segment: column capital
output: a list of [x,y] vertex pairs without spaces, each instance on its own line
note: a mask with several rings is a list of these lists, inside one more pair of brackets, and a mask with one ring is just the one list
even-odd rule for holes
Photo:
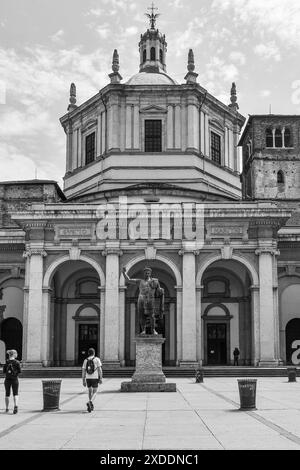
[[179,255],[182,256],[186,254],[194,254],[196,256],[200,254],[200,250],[195,250],[191,249],[193,250],[187,249],[180,249],[178,252]]
[[45,257],[47,256],[47,252],[44,249],[40,248],[30,248],[23,252],[23,257],[25,258],[29,258],[34,255],[38,256]]
[[112,247],[110,248],[105,248],[102,252],[102,256],[107,257],[105,256],[112,255],[116,255],[121,256],[123,255],[123,251],[117,248],[112,248]]
[[278,256],[280,255],[280,251],[277,249],[273,247],[263,247],[255,250],[255,255],[259,256],[263,254],[269,254],[274,256]]

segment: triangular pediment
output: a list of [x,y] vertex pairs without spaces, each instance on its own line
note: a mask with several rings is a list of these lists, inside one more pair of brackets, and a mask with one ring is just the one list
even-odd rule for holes
[[140,113],[147,114],[156,114],[167,113],[167,109],[165,107],[161,107],[156,105],[149,105],[151,106],[144,107],[140,109]]

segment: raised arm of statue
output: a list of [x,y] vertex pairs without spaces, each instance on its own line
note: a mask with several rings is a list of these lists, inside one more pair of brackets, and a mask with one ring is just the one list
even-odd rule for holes
[[123,275],[125,279],[126,283],[131,284],[139,284],[141,280],[142,279],[133,279],[133,278],[131,279],[128,275],[126,271],[126,268],[124,267],[123,266],[122,271]]

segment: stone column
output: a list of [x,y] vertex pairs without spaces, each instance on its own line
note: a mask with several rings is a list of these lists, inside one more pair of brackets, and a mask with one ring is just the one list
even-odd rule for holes
[[180,286],[175,286],[176,292],[176,302],[177,316],[176,314],[177,320],[177,332],[176,330],[177,336],[177,352],[176,365],[180,365],[180,363],[182,359],[182,287]]
[[182,356],[180,366],[193,366],[197,365],[197,326],[196,303],[196,288],[195,255],[199,254],[199,252],[188,248],[188,246],[184,246],[182,250],[178,252],[183,256],[182,267],[182,277],[183,281],[182,290]]
[[53,354],[54,366],[60,366],[60,339],[61,315],[63,298],[55,298],[54,301],[54,324],[53,345]]
[[[59,341],[60,345],[59,350],[59,356],[60,366],[66,366],[68,365],[67,358],[67,311],[68,303],[67,299],[63,299],[62,302],[61,308],[60,325],[60,332]],[[75,363],[77,363],[77,357],[75,357]]]
[[197,362],[201,365],[203,364],[204,358],[204,351],[202,337],[202,321],[201,308],[202,294],[203,286],[198,286],[200,287],[196,287],[196,313],[197,331],[196,340],[197,358]]
[[123,286],[119,288],[119,358],[121,366],[124,367],[125,365],[125,295],[127,287]]
[[96,157],[100,156],[101,154],[101,131],[102,127],[101,120],[101,114],[99,113],[97,117],[97,140],[96,153]]
[[260,326],[259,303],[260,298],[259,293],[259,286],[250,286],[251,294],[251,299],[252,321],[252,353],[251,357],[252,361],[252,365],[257,366],[259,361],[260,355]]
[[50,343],[51,339],[50,332],[50,325],[51,303],[51,295],[52,289],[48,288],[42,288],[42,294],[43,298],[42,299],[43,303],[41,325],[41,360],[43,366],[48,367],[51,365],[50,350]]
[[73,137],[72,129],[71,125],[67,125],[66,128],[66,173],[70,172],[73,170],[72,165],[72,135]]
[[209,118],[208,114],[205,113],[205,155],[206,157],[210,157],[210,139],[209,122]]
[[106,276],[105,297],[104,320],[104,362],[105,362],[112,366],[120,366],[119,355],[119,277],[119,257],[122,253],[119,249],[119,241],[106,241],[106,249],[102,252],[103,256],[106,256]]
[[171,149],[174,147],[173,142],[174,141],[173,136],[173,113],[173,107],[172,105],[168,105],[167,118],[167,149]]
[[102,360],[104,357],[104,350],[105,330],[104,332],[105,316],[104,314],[105,310],[105,286],[101,286],[99,287],[98,287],[100,294],[100,309],[99,330],[100,328],[99,335],[99,340],[98,349],[100,357]]
[[27,324],[25,342],[26,340],[25,354],[23,358],[24,361],[28,366],[33,365],[42,366],[42,341],[45,335],[43,330],[46,326],[42,319],[43,315],[43,293],[42,289],[43,275],[43,258],[48,255],[41,246],[38,247],[32,247],[24,252],[24,257],[27,258],[26,269],[28,269],[28,282],[26,299],[27,305],[24,311],[24,324]]
[[259,366],[271,366],[278,365],[279,359],[275,352],[278,351],[278,335],[276,332],[276,328],[278,324],[276,317],[278,310],[274,300],[274,274],[273,276],[275,254],[276,255],[280,253],[272,247],[262,247],[255,252],[258,257],[259,255],[259,272],[260,292],[259,299],[260,321],[260,353]]
[[187,109],[188,125],[188,129],[187,150],[198,151],[199,149],[199,112],[197,107],[193,100],[189,100],[188,103]]
[[177,149],[181,149],[182,146],[181,141],[181,106],[177,104],[175,107],[175,148]]

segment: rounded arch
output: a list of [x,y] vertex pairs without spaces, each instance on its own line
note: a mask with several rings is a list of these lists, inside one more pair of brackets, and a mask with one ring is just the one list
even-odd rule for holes
[[224,317],[230,317],[230,313],[227,307],[221,303],[210,303],[205,309],[204,314],[203,312],[203,317],[209,317],[209,315],[208,315],[210,311],[211,310],[216,307],[217,307],[223,310],[225,313]]
[[[0,283],[0,287],[4,287],[3,284],[8,281],[12,280],[16,280],[23,281],[25,280],[25,276],[23,275],[18,276],[10,275],[1,279]],[[16,285],[15,287],[20,288],[18,289],[23,289],[23,288]]]
[[[252,285],[257,286],[259,283],[259,279],[258,274],[256,270],[252,264],[245,258],[239,255],[233,254],[231,259],[239,262],[247,268],[251,278]],[[209,266],[215,262],[223,259],[221,255],[222,254],[216,254],[207,259],[201,266],[197,273],[196,278],[196,285],[197,287],[201,287],[202,278],[205,271]]]
[[[158,254],[157,254],[154,260],[158,260],[168,265],[172,272],[176,280],[177,287],[180,287],[182,283],[181,279],[181,275],[179,270],[174,262],[168,258],[162,255]],[[129,271],[133,266],[139,262],[143,261],[147,261],[147,260],[144,255],[140,255],[130,260],[125,266],[127,271]],[[120,279],[120,286],[125,286],[125,280],[123,275],[121,272]]]
[[[96,305],[92,303],[85,303],[80,306],[77,309],[73,318],[79,320],[85,320],[89,318],[91,317],[87,317],[81,315],[81,312],[86,309],[89,308],[95,311],[96,313],[95,317],[98,318],[100,317],[100,308]],[[94,317],[92,317],[90,318],[94,319]]]
[[[65,255],[53,261],[47,269],[43,281],[43,288],[50,288],[50,284],[53,276],[56,270],[59,266],[65,262],[70,261],[75,261],[69,257],[71,255]],[[90,265],[95,269],[99,276],[101,286],[105,286],[105,276],[103,271],[100,265],[96,261],[89,257],[85,255],[80,255],[76,261],[84,261]]]

